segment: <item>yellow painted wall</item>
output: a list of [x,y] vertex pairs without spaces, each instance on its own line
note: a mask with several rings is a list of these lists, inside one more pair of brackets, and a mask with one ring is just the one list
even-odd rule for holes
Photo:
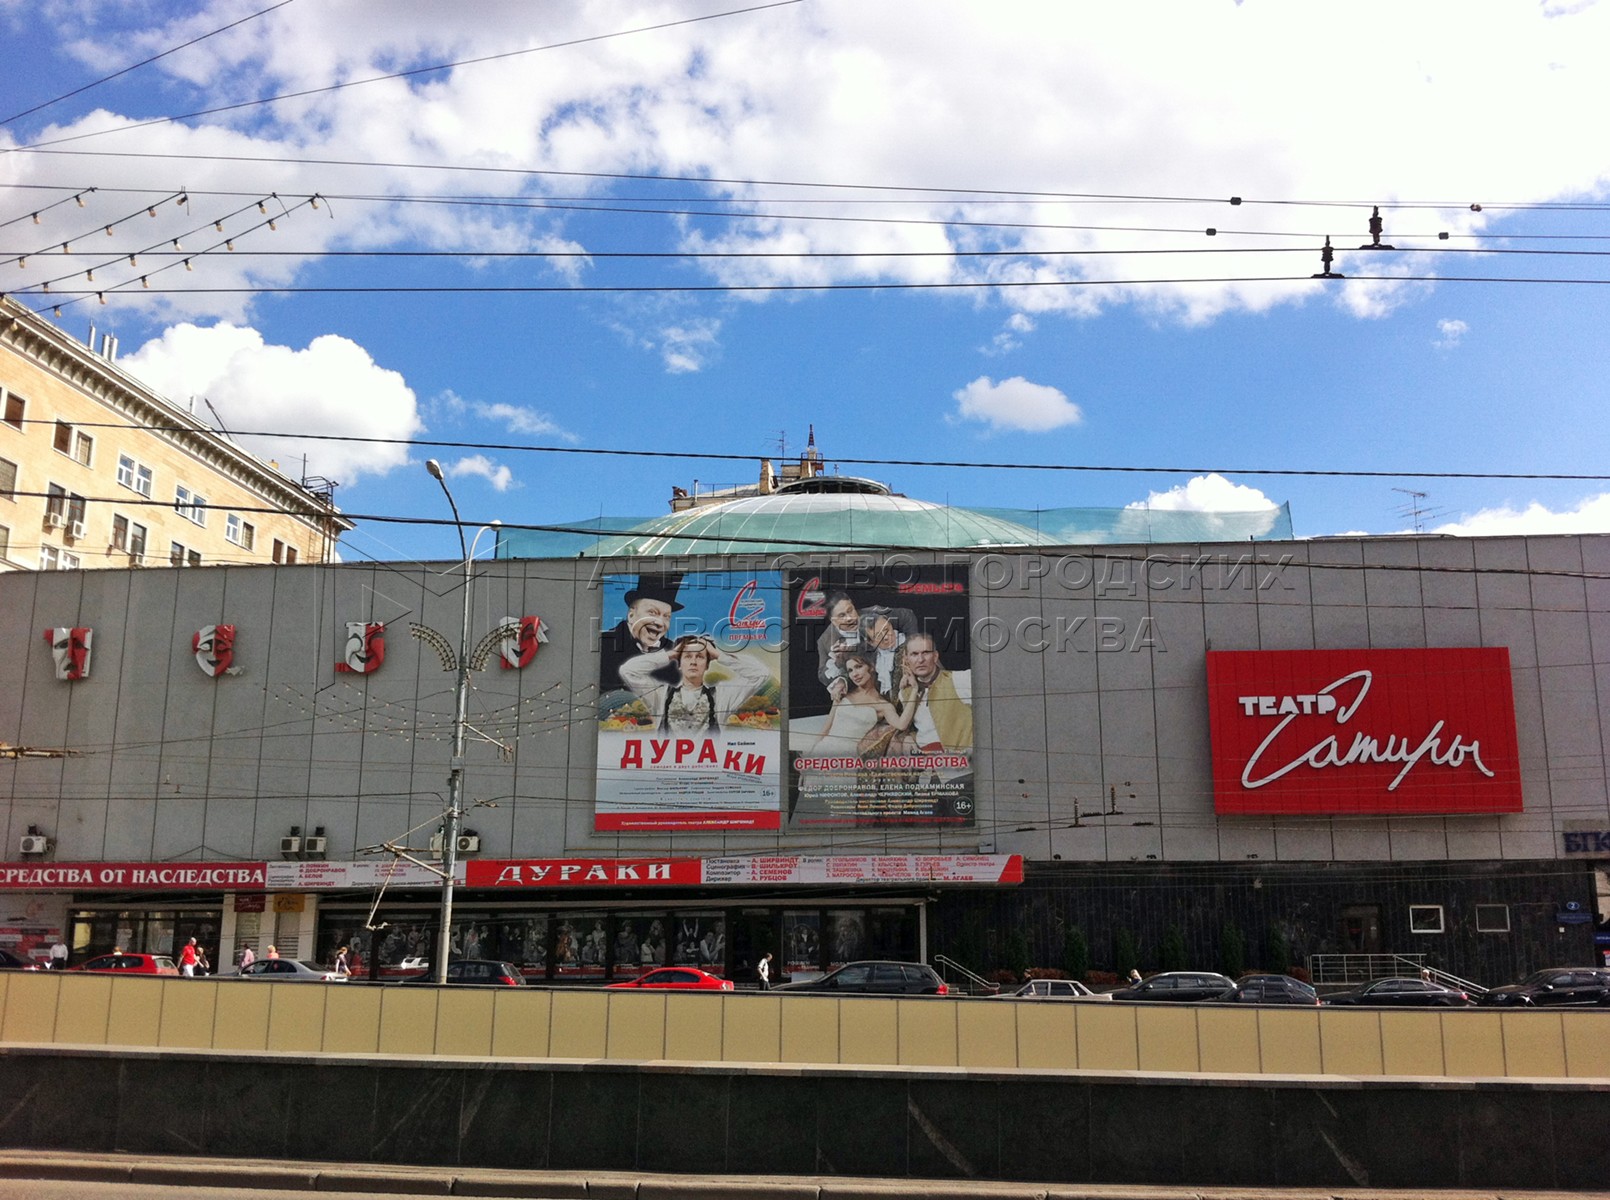
[[9,973],[0,979],[0,1044],[111,1045],[240,1051],[641,1061],[734,1062],[1064,1070],[1474,1077],[1610,1078],[1610,1010],[1391,1012],[929,999],[840,998],[785,994],[661,995],[583,990],[488,990],[241,983],[234,981]]

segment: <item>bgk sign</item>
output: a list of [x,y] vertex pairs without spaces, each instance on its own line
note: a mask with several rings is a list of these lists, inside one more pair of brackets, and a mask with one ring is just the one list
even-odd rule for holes
[[1207,657],[1215,810],[1219,814],[1486,814],[1523,810],[1509,659],[1506,647],[1408,650],[1209,651]]

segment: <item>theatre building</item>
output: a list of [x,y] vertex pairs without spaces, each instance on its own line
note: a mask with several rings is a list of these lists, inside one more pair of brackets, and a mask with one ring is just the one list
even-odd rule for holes
[[[1610,537],[1293,539],[1284,512],[1226,515],[958,510],[819,471],[808,459],[755,488],[679,499],[669,517],[589,536],[502,532],[497,554],[466,577],[451,564],[361,564],[11,573],[0,577],[0,801],[4,807],[0,940],[38,958],[60,937],[76,960],[114,948],[167,952],[193,934],[223,966],[243,944],[312,960],[354,946],[360,976],[415,971],[435,945],[444,857],[453,859],[456,952],[516,961],[532,981],[598,982],[684,962],[747,981],[764,953],[790,978],[862,957],[949,958],[979,972],[1006,967],[1300,966],[1337,953],[1388,953],[1488,985],[1541,966],[1596,963],[1610,849],[1605,713],[1610,704]],[[468,651],[462,817],[451,856],[442,844],[462,645]]]

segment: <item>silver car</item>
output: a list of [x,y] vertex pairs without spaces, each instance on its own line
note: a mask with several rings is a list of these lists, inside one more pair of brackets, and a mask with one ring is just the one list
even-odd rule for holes
[[237,977],[244,980],[280,982],[304,982],[344,983],[348,981],[348,976],[314,963],[280,958],[257,960],[240,971]]
[[1064,979],[1035,979],[1027,982],[1013,992],[1002,992],[995,998],[1029,1000],[1109,1000],[1108,995],[1095,993],[1080,981]]

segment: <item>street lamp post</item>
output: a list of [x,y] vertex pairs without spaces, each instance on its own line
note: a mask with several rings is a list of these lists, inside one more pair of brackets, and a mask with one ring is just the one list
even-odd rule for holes
[[448,782],[448,803],[442,827],[442,885],[440,927],[435,962],[436,983],[445,984],[451,950],[451,932],[459,823],[462,807],[469,671],[472,566],[474,551],[481,534],[497,526],[499,522],[478,529],[473,540],[466,542],[462,520],[439,462],[433,459],[426,461],[427,471],[440,485],[452,509],[463,555],[464,574],[461,633],[458,650],[452,749]]

